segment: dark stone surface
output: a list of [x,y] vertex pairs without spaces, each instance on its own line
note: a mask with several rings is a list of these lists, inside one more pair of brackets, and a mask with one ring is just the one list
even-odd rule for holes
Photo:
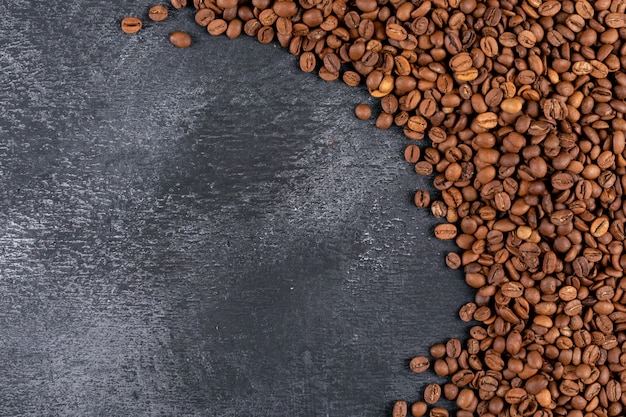
[[[263,46],[251,39],[212,38],[194,24],[191,10],[174,12],[163,24],[148,23],[139,35],[123,35],[118,24],[125,15],[145,17],[150,1],[67,0],[62,2],[37,1],[0,3],[0,394],[0,416],[387,416],[394,399],[416,400],[432,374],[414,375],[407,370],[408,359],[447,337],[462,336],[466,326],[455,317],[459,306],[472,297],[459,274],[445,268],[442,256],[454,246],[432,238],[433,218],[410,203],[413,190],[428,185],[401,158],[406,141],[397,129],[382,132],[352,116],[353,106],[368,99],[366,92],[299,72],[296,59],[276,45]],[[168,32],[178,29],[189,30],[196,43],[188,50],[175,49],[167,41]]]

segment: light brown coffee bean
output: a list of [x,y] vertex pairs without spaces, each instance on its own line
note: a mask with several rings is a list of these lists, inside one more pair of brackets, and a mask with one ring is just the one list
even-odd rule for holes
[[168,16],[168,12],[167,8],[161,5],[155,5],[150,8],[148,14],[149,18],[155,22],[159,22],[165,20]]
[[601,216],[593,221],[590,227],[590,231],[593,237],[600,237],[604,235],[608,232],[610,223],[607,217]]
[[392,417],[405,417],[407,416],[407,412],[408,406],[407,408],[407,403],[404,401],[399,400],[394,403],[392,414]]
[[174,7],[176,9],[180,9],[186,7],[187,7],[187,0],[171,0],[170,2],[173,8]]
[[415,356],[410,362],[410,369],[415,373],[420,373],[424,372],[430,368],[430,362],[428,358],[424,356]]
[[423,395],[425,403],[432,405],[439,401],[442,391],[440,384],[432,383],[427,385],[424,391],[424,395]]
[[187,48],[191,46],[192,42],[192,38],[188,33],[181,31],[176,31],[169,34],[169,41],[175,46],[179,48]]
[[228,28],[228,24],[225,20],[221,19],[215,19],[211,21],[210,21],[207,26],[207,30],[209,34],[214,36],[218,36],[224,33],[225,33]]
[[361,103],[356,106],[354,111],[357,118],[361,120],[367,120],[371,118],[372,112],[371,114],[371,109],[367,104]]
[[317,65],[315,54],[312,52],[308,51],[301,54],[299,61],[300,63],[300,69],[304,72],[308,72],[306,73],[312,72],[316,69],[316,65]]
[[142,27],[142,22],[140,19],[133,17],[125,17],[121,22],[121,28],[123,32],[128,34],[132,34],[136,33],[140,31]]
[[446,223],[444,224],[440,224],[435,227],[434,231],[435,237],[441,240],[447,240],[454,239],[457,235],[457,227],[453,224]]

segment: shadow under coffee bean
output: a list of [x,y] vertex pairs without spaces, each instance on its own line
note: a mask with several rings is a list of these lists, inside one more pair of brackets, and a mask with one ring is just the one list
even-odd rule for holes
[[[364,86],[372,97],[380,100],[382,110],[375,119],[377,128],[399,127],[408,143],[403,156],[419,175],[432,175],[437,196],[418,189],[413,200],[418,207],[429,207],[436,218],[443,221],[434,228],[435,238],[455,241],[460,253],[449,253],[444,261],[452,269],[463,268],[467,285],[476,290],[474,299],[460,308],[459,318],[473,325],[463,342],[456,337],[430,348],[431,358],[416,355],[409,368],[418,374],[431,368],[448,383],[426,385],[422,400],[410,405],[400,399],[393,405],[392,417],[448,416],[451,412],[437,405],[442,395],[456,404],[455,416],[623,416],[626,382],[626,295],[624,238],[626,170],[625,132],[626,92],[626,9],[621,3],[608,0],[498,2],[438,0],[420,2],[359,0],[284,1],[256,0],[245,2],[195,0],[196,20],[209,34],[236,37],[242,32],[266,44],[276,41],[299,59],[300,69],[328,81],[342,80],[348,86]],[[127,17],[121,25],[126,34],[141,30],[141,22]],[[357,118],[367,120],[372,116],[369,106],[362,104],[354,108]],[[183,34],[174,45],[190,46]],[[184,7],[186,2],[171,0],[174,8]]]

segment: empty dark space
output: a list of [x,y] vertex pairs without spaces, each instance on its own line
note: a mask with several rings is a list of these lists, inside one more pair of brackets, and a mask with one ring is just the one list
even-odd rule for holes
[[[401,156],[407,142],[400,130],[378,131],[372,121],[358,121],[352,110],[363,101],[378,109],[363,88],[351,88],[299,72],[297,59],[275,44],[262,45],[252,38],[213,38],[194,23],[192,10],[176,11],[163,23],[147,23],[141,33],[126,36],[118,27],[122,18],[131,14],[145,19],[151,1],[71,0],[56,2],[0,3],[0,255],[0,416],[18,416],[387,416],[395,399],[417,400],[434,374],[411,374],[407,361],[448,337],[462,337],[467,326],[456,317],[459,306],[473,298],[460,273],[446,268],[442,257],[455,246],[431,237],[435,221],[428,211],[412,205],[413,191],[430,187],[429,179],[417,176]],[[175,49],[166,38],[172,30],[188,30],[195,44],[188,50]]]

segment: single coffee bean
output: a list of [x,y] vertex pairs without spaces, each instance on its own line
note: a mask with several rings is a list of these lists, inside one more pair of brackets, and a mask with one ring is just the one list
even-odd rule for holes
[[176,9],[180,9],[187,6],[187,0],[171,0],[171,5]]
[[429,206],[430,204],[430,195],[428,191],[426,190],[418,190],[414,195],[414,203],[417,207],[421,208],[425,208]]
[[167,8],[161,5],[155,5],[150,8],[148,14],[149,18],[154,21],[158,22],[162,21],[166,19],[168,15],[168,11]]
[[441,407],[434,407],[430,410],[429,415],[431,417],[449,417],[449,412],[445,409]]
[[439,401],[442,391],[440,384],[432,383],[427,385],[424,391],[424,395],[423,395],[425,403],[432,405]]
[[362,104],[358,104],[355,108],[355,114],[358,119],[363,120],[367,120],[371,118],[371,110],[369,106],[367,104],[361,103]]
[[225,20],[221,19],[215,19],[211,21],[210,21],[207,26],[207,30],[209,34],[214,36],[218,36],[226,32],[227,28],[228,28],[228,24]]
[[621,28],[626,27],[626,14],[624,13],[610,13],[604,17],[604,22],[608,28]]
[[455,225],[447,223],[445,224],[440,224],[435,227],[434,231],[435,237],[441,240],[447,240],[454,239],[457,235],[457,229]]
[[121,28],[123,32],[128,34],[132,34],[136,33],[140,31],[142,27],[142,22],[140,19],[133,17],[127,17],[122,20],[121,24]]
[[593,237],[600,237],[607,233],[609,229],[609,221],[607,217],[602,216],[594,220],[590,227],[590,231]]
[[394,404],[392,413],[392,417],[406,417],[407,415],[407,403],[404,401],[399,400],[401,401],[396,401]]
[[456,269],[460,268],[461,264],[461,259],[460,257],[457,253],[451,252],[446,255],[445,261],[447,266],[451,269]]
[[419,159],[421,154],[421,150],[420,149],[417,145],[411,144],[405,148],[404,153],[404,157],[407,162],[412,163],[416,163]]
[[413,403],[411,407],[411,412],[412,416],[416,417],[420,417],[425,416],[428,411],[428,404],[422,401],[418,401],[418,402]]
[[191,46],[192,42],[192,38],[188,33],[181,31],[177,31],[170,33],[169,38],[170,42],[175,46],[181,48],[187,48]]
[[428,358],[424,356],[415,356],[410,362],[410,370],[416,373],[420,373],[424,372],[429,369],[430,365],[430,362]]
[[203,9],[199,9],[196,13],[194,17],[195,20],[197,24],[204,27],[208,26],[208,24],[216,18],[215,12],[211,9],[207,8]]
[[312,52],[304,52],[300,57],[299,61],[300,65],[300,69],[304,72],[308,72],[306,73],[313,72],[315,69],[317,64],[315,54]]

